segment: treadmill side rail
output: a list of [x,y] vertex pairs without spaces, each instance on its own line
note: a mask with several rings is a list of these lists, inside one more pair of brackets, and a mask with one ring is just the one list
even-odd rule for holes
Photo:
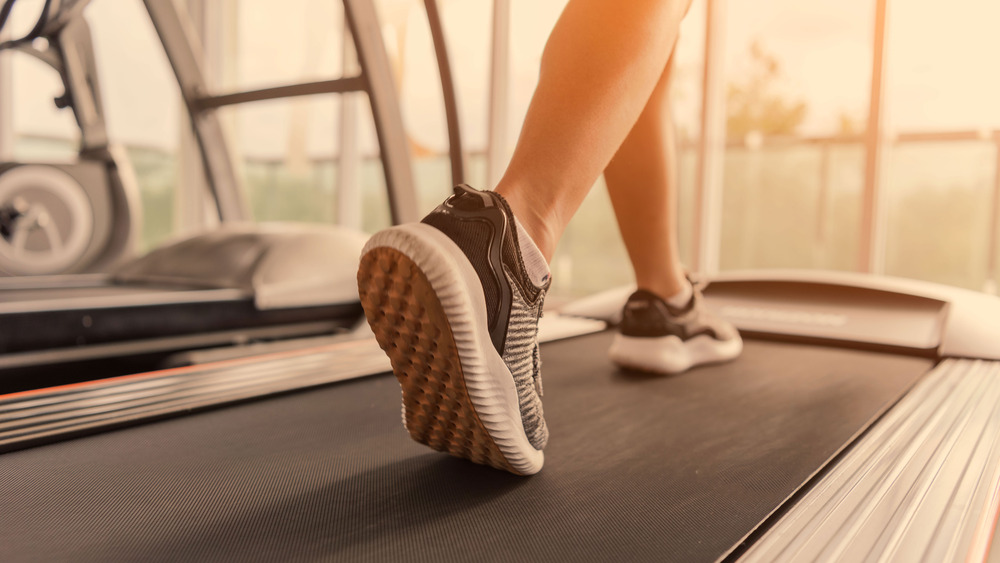
[[995,409],[1000,397],[1000,362],[954,359],[941,363],[909,393],[742,555],[741,562],[801,561],[932,561],[949,562],[982,561],[987,557],[997,515],[1000,481],[1000,410]]

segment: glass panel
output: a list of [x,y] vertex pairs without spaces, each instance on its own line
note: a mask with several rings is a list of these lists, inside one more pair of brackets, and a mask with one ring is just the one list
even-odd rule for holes
[[995,183],[997,148],[994,142],[969,141],[897,144],[888,156],[886,186],[888,193],[888,230],[886,260],[886,274],[915,278],[980,290],[986,287],[990,234],[989,222]]
[[181,225],[175,213],[179,172],[179,149],[182,123],[182,106],[177,84],[161,44],[142,4],[131,0],[103,0],[89,4],[85,13],[92,32],[109,137],[113,143],[124,144],[136,173],[143,209],[142,233],[139,251],[149,250],[177,233]]
[[[1000,37],[995,30],[1000,17],[1000,3],[980,0],[957,0],[948,2],[946,6],[931,0],[908,0],[904,2],[891,2],[888,12],[886,98],[892,128],[898,131],[1000,128],[1000,74],[996,73],[996,53],[1000,52]],[[933,40],[929,40],[928,30],[933,30]]]
[[[340,108],[341,100],[337,94],[272,100],[220,108],[221,118],[232,126],[238,169],[243,178],[254,218],[259,221],[297,221],[331,223],[336,221],[339,202],[337,197]],[[367,232],[374,232],[390,224],[384,179],[369,106],[362,102],[358,107],[358,142],[362,160],[359,172],[362,205],[361,228]]]
[[808,143],[797,140],[786,144],[752,148],[733,146],[727,149],[725,164],[726,191],[723,206],[721,269],[736,269],[795,267],[801,268],[854,269],[856,265],[860,224],[860,198],[863,185],[864,147],[859,143],[835,144],[828,142]]
[[864,168],[864,153],[859,135],[864,133],[869,95],[874,4],[871,0],[826,0],[804,3],[793,0],[773,0],[765,3],[729,2],[726,20],[727,145],[725,162],[720,266],[724,269],[775,267],[854,269],[858,254],[858,231]]
[[63,94],[64,88],[57,72],[46,64],[24,53],[5,51],[2,56],[8,57],[11,63],[12,121],[13,134],[11,155],[18,161],[69,162],[76,158],[80,133],[71,111],[58,109],[52,101]]
[[[301,99],[254,103],[244,107],[222,109],[223,117],[238,138],[242,164],[255,219],[333,222],[337,215],[336,185],[338,174],[340,111],[338,96],[318,96]],[[236,42],[229,47],[221,75],[229,90],[335,78],[342,75],[342,51],[344,39],[343,12],[340,3],[327,0],[299,0],[279,5],[261,0],[236,3],[229,17],[236,19]],[[418,0],[379,0],[376,4],[390,65],[397,85],[413,161],[414,175],[421,215],[434,207],[450,192],[451,183],[446,123],[437,66],[423,4]],[[363,207],[362,226],[369,233],[389,224],[388,202],[369,105],[360,103],[358,143],[362,158],[360,173]],[[464,19],[489,17],[489,6],[482,3],[444,3],[441,8],[450,44],[467,41],[470,37],[482,39]],[[467,90],[478,85],[461,74],[464,68],[483,68],[483,62],[470,60],[465,44],[451,52],[461,102],[471,97]],[[476,138],[473,119],[463,121],[466,144]],[[279,15],[284,23],[271,30],[271,19]],[[471,178],[475,178],[476,165],[471,165]]]
[[249,90],[295,83],[334,79],[342,76],[344,18],[342,4],[332,0],[286,0],[279,2],[268,0],[241,0],[227,4],[225,31],[230,37],[223,51],[223,68],[227,69],[223,74],[220,88],[227,92],[233,90]]
[[[1000,3],[969,0],[950,2],[946,8],[926,0],[891,4],[888,14],[886,97],[888,129],[903,136],[886,150],[884,187],[888,209],[885,271],[889,274],[917,278],[979,290],[995,290],[997,272],[989,272],[991,243],[996,238],[990,223],[997,184],[998,140],[993,130],[1000,128],[1000,78],[995,71],[995,54],[1000,48],[1000,39],[994,31],[1000,16]],[[922,134],[925,142],[907,142],[906,134]],[[932,140],[935,132],[958,139]],[[934,29],[934,41],[927,41],[927,29]]]
[[[376,3],[390,61],[393,66],[400,91],[400,102],[413,159],[415,187],[417,191],[420,217],[429,212],[451,193],[452,186],[447,125],[439,73],[424,4],[419,0],[380,0]],[[469,110],[470,106],[483,108],[480,97],[484,83],[479,81],[481,71],[488,67],[488,34],[482,32],[489,29],[490,3],[442,2],[439,7],[448,46],[459,104],[464,150],[468,155],[479,139],[481,149],[482,128]],[[466,182],[480,186],[479,178],[467,176]]]

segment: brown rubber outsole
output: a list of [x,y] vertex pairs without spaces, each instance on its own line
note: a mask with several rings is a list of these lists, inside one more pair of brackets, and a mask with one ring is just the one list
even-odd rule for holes
[[509,464],[480,420],[468,394],[458,351],[449,321],[435,292],[425,275],[409,257],[394,248],[378,247],[367,252],[361,259],[358,275],[359,295],[366,317],[380,346],[389,357],[393,371],[401,386],[405,425],[412,439],[439,451],[514,473],[519,473]]

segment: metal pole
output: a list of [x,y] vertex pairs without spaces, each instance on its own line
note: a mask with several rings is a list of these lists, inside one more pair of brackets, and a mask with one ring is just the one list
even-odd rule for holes
[[449,152],[451,164],[452,184],[459,184],[464,182],[464,165],[456,95],[442,22],[436,0],[424,0],[425,8],[432,37],[442,88],[446,117],[449,141]]
[[991,200],[990,211],[990,217],[988,230],[987,278],[984,285],[983,291],[993,295],[997,295],[997,263],[998,241],[998,223],[1000,223],[1000,185],[1000,131],[994,131],[993,138],[996,151],[994,177],[994,187]]
[[374,5],[370,0],[344,0],[344,9],[358,55],[358,61],[365,78],[383,164],[389,198],[390,209],[393,224],[419,221],[417,200],[411,165],[411,157],[400,108],[398,95],[381,35],[381,31]]
[[865,179],[862,203],[862,215],[859,259],[858,266],[859,271],[878,274],[884,271],[886,244],[886,224],[884,198],[882,186],[883,162],[883,151],[885,144],[883,101],[884,95],[883,82],[885,74],[885,59],[887,0],[876,0],[873,58],[869,112],[866,135],[866,158]]
[[706,32],[702,89],[701,133],[698,146],[697,178],[695,200],[693,270],[705,274],[711,275],[719,270],[721,231],[722,176],[726,134],[725,123],[723,28],[727,0],[707,0],[706,13]]
[[827,261],[829,256],[828,224],[827,211],[829,195],[830,152],[832,147],[829,143],[823,142],[818,145],[820,152],[819,188],[817,197],[816,220],[816,228],[814,238],[815,250],[814,257],[815,261],[813,265],[821,268],[830,267]]
[[250,213],[245,194],[237,176],[228,147],[228,143],[218,116],[214,110],[202,110],[198,105],[198,101],[209,93],[202,70],[203,62],[201,43],[187,16],[184,4],[154,0],[143,0],[179,84],[182,97],[187,108],[204,163],[208,183],[216,202],[219,216],[223,221],[239,221],[249,219]]
[[[14,130],[12,104],[13,87],[12,72],[9,52],[0,52],[0,161],[7,161],[13,159]],[[0,35],[0,41],[4,40],[7,34],[5,32]]]
[[[186,233],[196,230],[205,225],[207,217],[204,195],[208,189],[205,178],[202,158],[196,137],[189,127],[180,127],[178,157],[178,175],[181,181],[176,184],[174,196],[174,233]],[[209,59],[210,48],[206,41],[209,35],[207,31],[210,19],[207,13],[210,8],[204,0],[187,0],[187,8],[192,25],[205,47],[205,59]],[[206,85],[210,87],[215,85],[211,78],[212,73],[206,62]],[[181,111],[188,111],[185,104]]]
[[[358,230],[362,229],[362,207],[360,191],[359,172],[361,161],[357,138],[358,93],[346,93],[340,96],[340,119],[337,198],[337,224],[346,227]],[[353,42],[345,19],[343,30],[342,76],[352,76],[360,73]]]
[[498,183],[506,167],[508,140],[507,136],[509,101],[509,82],[510,0],[494,0],[492,37],[489,113],[488,124],[489,135],[487,149],[487,188],[492,188]]

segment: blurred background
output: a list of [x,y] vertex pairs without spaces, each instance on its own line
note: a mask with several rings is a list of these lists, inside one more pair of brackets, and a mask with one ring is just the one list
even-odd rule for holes
[[[995,293],[1000,145],[1000,76],[996,72],[1000,3],[990,0],[957,0],[944,4],[927,0],[768,0],[737,2],[696,0],[685,22],[675,54],[674,111],[679,142],[680,236],[684,262],[701,271],[765,268],[806,268],[863,271],[925,280]],[[327,94],[228,106],[220,110],[255,221],[349,222],[371,233],[390,224],[385,187],[370,110],[363,94]],[[92,28],[111,139],[125,145],[136,169],[143,207],[141,251],[213,223],[187,115],[163,50],[140,0],[94,0],[84,12]],[[544,41],[566,2],[562,0],[439,0],[456,83],[468,182],[482,189],[491,187],[510,155],[536,81]],[[199,28],[209,85],[219,93],[346,76],[356,68],[339,2],[327,0],[173,0],[187,10]],[[427,212],[450,192],[448,141],[440,83],[423,3],[417,0],[375,0],[399,92],[422,213]],[[41,62],[19,52],[0,52],[0,160],[73,160],[80,135],[70,112],[57,109],[51,100],[63,92],[58,75]],[[555,299],[565,300],[631,282],[632,274],[601,182],[573,220],[553,262]],[[351,133],[362,160],[357,177],[358,213],[341,213],[339,166],[345,114],[357,121]],[[9,27],[17,35],[30,26],[42,0],[20,2]],[[358,112],[342,111],[348,99]]]

